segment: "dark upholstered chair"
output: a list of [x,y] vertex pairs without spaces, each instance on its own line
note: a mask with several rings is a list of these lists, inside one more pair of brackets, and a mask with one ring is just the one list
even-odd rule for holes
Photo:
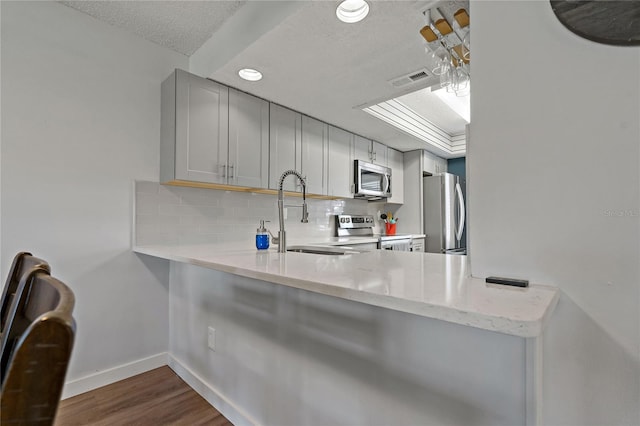
[[40,267],[46,270],[50,273],[50,268],[47,262],[34,256],[30,253],[26,252],[20,252],[15,256],[11,267],[2,293],[0,317],[0,335],[4,331],[11,303],[14,297],[19,284],[20,278],[34,267]]
[[8,312],[4,330],[2,334],[2,348],[0,408],[0,424],[52,425],[61,396],[68,364],[71,355],[75,333],[75,322],[72,316],[74,304],[74,294],[65,284],[50,276],[48,267],[34,267],[20,279],[12,302]]

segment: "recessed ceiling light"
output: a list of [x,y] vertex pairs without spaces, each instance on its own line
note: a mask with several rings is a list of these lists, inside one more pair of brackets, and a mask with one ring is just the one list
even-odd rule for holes
[[245,69],[241,69],[238,73],[240,77],[246,80],[251,81],[258,81],[262,79],[262,73],[254,69],[246,68]]
[[345,0],[336,8],[336,14],[338,18],[343,22],[348,23],[353,23],[358,22],[364,19],[367,15],[369,11],[369,5],[363,0]]

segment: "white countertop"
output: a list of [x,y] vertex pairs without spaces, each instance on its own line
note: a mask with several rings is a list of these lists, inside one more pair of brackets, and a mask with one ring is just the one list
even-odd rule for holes
[[246,248],[246,244],[233,246],[212,244],[187,246],[147,246],[134,248],[135,252],[174,261],[186,263],[243,276],[431,318],[522,337],[534,337],[540,335],[558,300],[558,290],[553,287],[532,284],[526,289],[487,284],[483,280],[469,277],[466,256],[379,250],[343,256],[320,255],[290,252],[281,254],[272,248],[264,251]]

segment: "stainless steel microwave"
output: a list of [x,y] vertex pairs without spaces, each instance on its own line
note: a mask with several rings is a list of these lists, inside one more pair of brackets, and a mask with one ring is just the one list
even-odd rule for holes
[[354,198],[366,199],[372,201],[385,199],[391,197],[392,179],[392,171],[390,168],[365,162],[360,160],[354,160]]

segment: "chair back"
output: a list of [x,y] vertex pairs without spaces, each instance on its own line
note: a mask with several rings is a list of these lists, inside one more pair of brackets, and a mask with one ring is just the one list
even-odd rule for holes
[[75,301],[72,291],[62,282],[50,276],[46,268],[36,267],[22,277],[19,283],[15,298],[9,313],[5,331],[2,336],[2,378],[0,400],[0,424],[53,425],[62,391],[75,336],[75,323],[72,313]]
[[21,277],[35,267],[40,267],[46,270],[50,273],[51,271],[47,262],[34,256],[30,253],[26,252],[19,252],[14,258],[3,290],[0,311],[0,334],[4,332],[5,327],[11,304],[15,296],[19,283]]

